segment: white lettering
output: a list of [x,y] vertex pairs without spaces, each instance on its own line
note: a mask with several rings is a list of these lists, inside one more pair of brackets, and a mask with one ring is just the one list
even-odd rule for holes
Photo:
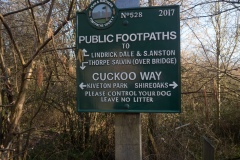
[[[95,35],[83,36],[79,36],[79,43],[88,43],[86,44],[93,43],[111,43],[115,41],[116,42],[121,42],[119,41],[125,42],[132,41],[130,42],[141,41],[150,41],[169,40],[175,40],[177,37],[177,32],[175,31],[170,31],[166,32],[153,32],[147,33],[149,32],[142,33],[120,34],[116,34],[115,36],[111,34],[107,35]],[[99,26],[103,24],[97,24]],[[109,22],[110,23],[111,19]]]
[[157,73],[159,72],[140,72],[141,81],[142,80],[160,80],[161,72]]
[[108,73],[93,73],[92,78],[92,79],[96,81],[99,80],[103,81],[108,80],[110,81],[115,80],[124,80],[122,81],[129,80],[135,80],[136,78],[136,73],[134,72],[126,73],[128,72],[110,72]]

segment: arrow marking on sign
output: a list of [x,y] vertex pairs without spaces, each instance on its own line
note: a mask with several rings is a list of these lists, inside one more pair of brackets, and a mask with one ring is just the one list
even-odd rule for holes
[[84,54],[84,58],[86,56],[90,56],[86,54],[87,52],[87,50],[85,49],[82,50]]
[[173,81],[173,83],[171,84],[168,85],[174,88],[172,89],[175,89],[178,85]]
[[83,81],[79,86],[83,91],[84,87],[86,87],[86,85],[84,85]]
[[87,64],[89,62],[82,62],[82,65],[79,67],[83,70],[87,67],[83,64]]

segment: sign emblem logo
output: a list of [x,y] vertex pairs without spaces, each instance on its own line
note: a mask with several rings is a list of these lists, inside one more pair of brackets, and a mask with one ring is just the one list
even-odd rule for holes
[[89,6],[88,11],[87,9],[88,14],[88,18],[90,23],[94,28],[99,29],[105,29],[109,27],[113,24],[117,17],[117,9],[115,5],[115,4],[110,1],[106,0],[95,0],[97,1],[93,1]]

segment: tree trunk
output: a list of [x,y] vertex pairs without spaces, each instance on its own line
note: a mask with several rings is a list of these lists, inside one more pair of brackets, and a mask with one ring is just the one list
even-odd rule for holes
[[18,96],[16,101],[14,105],[12,106],[11,111],[10,120],[10,124],[8,128],[8,134],[7,134],[3,144],[4,146],[4,148],[8,148],[13,138],[14,137],[15,137],[18,132],[17,133],[17,128],[20,122],[20,119],[22,114],[23,108],[25,101],[27,92],[30,79],[32,74],[32,70],[34,66],[34,63],[26,69],[22,69],[24,70],[22,76],[22,82]]
[[[217,67],[217,119],[218,125],[219,127],[221,115],[221,62],[220,64],[221,56],[221,16],[220,18],[221,14],[217,15],[215,19],[216,23],[216,28],[215,33],[216,31],[216,51]],[[219,2],[217,2],[215,8],[215,12],[220,12],[220,6]]]

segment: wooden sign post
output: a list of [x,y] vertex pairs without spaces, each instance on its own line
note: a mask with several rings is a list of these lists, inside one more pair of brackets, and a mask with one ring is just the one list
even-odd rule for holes
[[115,116],[115,160],[130,160],[128,159],[135,160],[141,160],[142,158],[142,147],[141,128],[141,117],[140,113],[116,113]]

